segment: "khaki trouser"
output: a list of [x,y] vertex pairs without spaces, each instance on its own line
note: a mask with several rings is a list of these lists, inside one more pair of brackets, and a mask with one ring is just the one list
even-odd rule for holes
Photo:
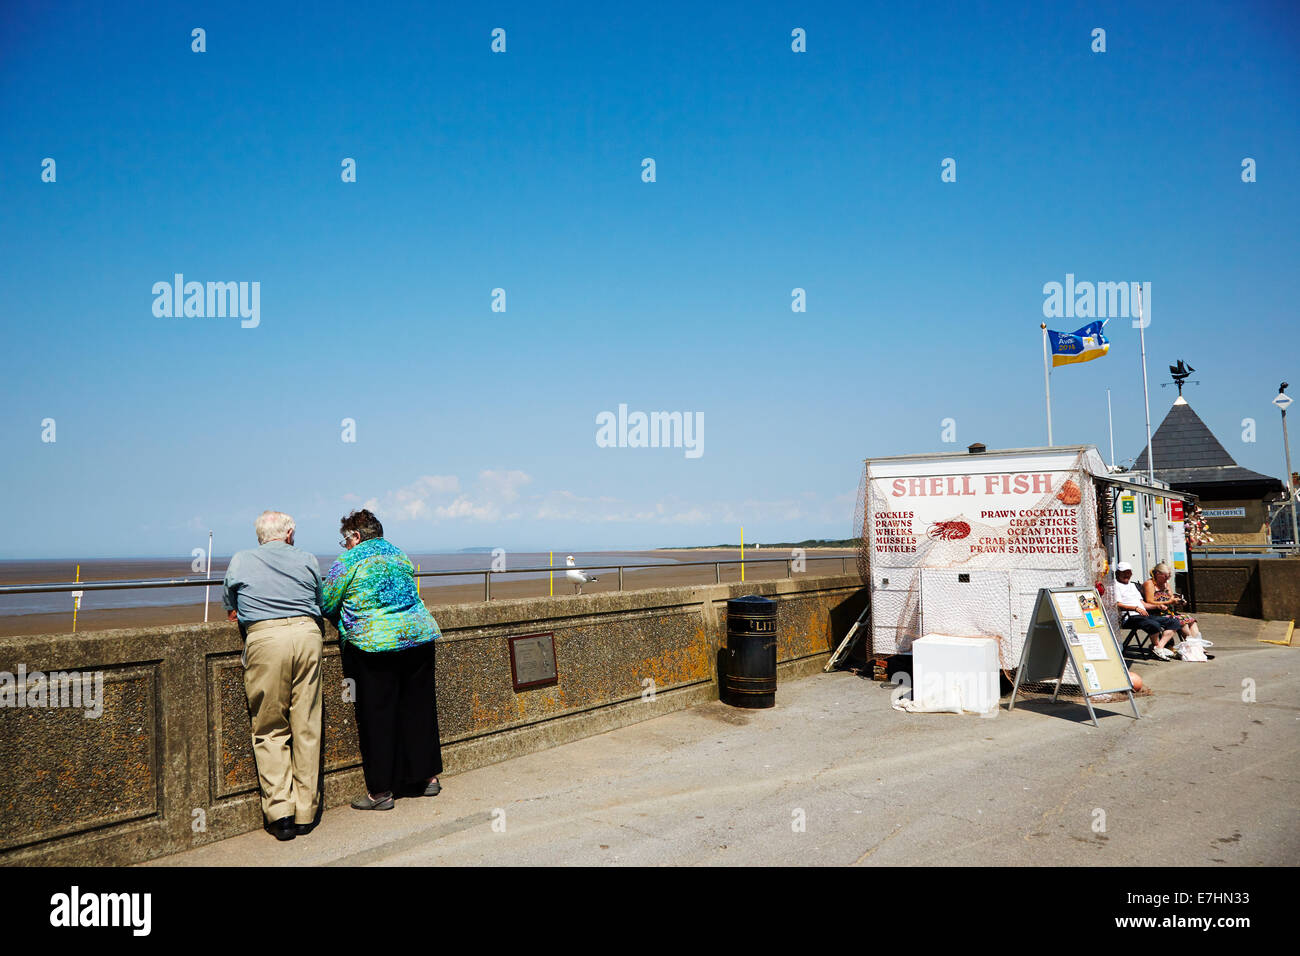
[[250,709],[253,748],[260,782],[262,811],[268,824],[289,816],[302,824],[313,823],[318,807],[322,688],[321,683],[322,636],[316,621],[309,617],[294,617],[248,624],[245,654],[245,686]]

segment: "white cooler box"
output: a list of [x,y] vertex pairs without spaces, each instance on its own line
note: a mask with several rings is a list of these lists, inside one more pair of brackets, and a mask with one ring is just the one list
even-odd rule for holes
[[928,633],[912,645],[913,669],[913,701],[917,711],[960,713],[991,713],[998,709],[1000,697],[998,642],[992,638],[967,638]]

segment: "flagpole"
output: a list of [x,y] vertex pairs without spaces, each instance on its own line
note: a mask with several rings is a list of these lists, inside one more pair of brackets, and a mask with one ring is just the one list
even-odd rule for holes
[[1112,470],[1115,467],[1114,454],[1113,421],[1111,398],[1111,389],[1107,388],[1108,412],[1108,418],[1110,441],[1110,466]]
[[[211,579],[211,557],[213,538],[213,533],[210,529],[206,560],[205,578]],[[205,594],[204,623],[207,623],[209,619],[209,605],[210,585],[205,585]]]
[[1043,347],[1045,392],[1047,417],[1048,448],[1053,446],[1050,389],[1050,369],[1048,359],[1048,343],[1047,328],[1045,323],[1041,323]]
[[1148,465],[1148,475],[1150,483],[1154,486],[1154,451],[1152,447],[1152,440],[1147,371],[1146,364],[1143,304],[1141,282],[1136,284],[1139,319],[1140,343],[1146,424]]

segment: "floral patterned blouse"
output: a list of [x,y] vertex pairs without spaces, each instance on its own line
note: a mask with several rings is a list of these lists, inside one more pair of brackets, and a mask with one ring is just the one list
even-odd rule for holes
[[367,540],[342,553],[323,578],[322,611],[337,627],[341,640],[362,651],[377,652],[405,649],[439,638],[441,634],[437,623],[420,598],[414,575],[414,565],[401,550],[381,537]]

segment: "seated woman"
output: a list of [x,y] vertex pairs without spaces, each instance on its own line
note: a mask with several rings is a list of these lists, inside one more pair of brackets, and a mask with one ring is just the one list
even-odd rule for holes
[[1178,610],[1186,601],[1182,596],[1174,594],[1170,582],[1172,570],[1166,562],[1159,562],[1152,570],[1152,578],[1144,583],[1144,601],[1154,612],[1174,618],[1178,623],[1178,629],[1184,638],[1197,638],[1201,636],[1196,619],[1190,615]]
[[1115,591],[1116,604],[1121,618],[1121,624],[1126,627],[1138,627],[1154,637],[1152,653],[1161,660],[1171,660],[1174,654],[1165,646],[1175,638],[1181,625],[1176,619],[1170,616],[1153,616],[1156,607],[1145,600],[1142,592],[1132,580],[1133,568],[1126,562],[1120,562],[1115,567],[1116,586]]

